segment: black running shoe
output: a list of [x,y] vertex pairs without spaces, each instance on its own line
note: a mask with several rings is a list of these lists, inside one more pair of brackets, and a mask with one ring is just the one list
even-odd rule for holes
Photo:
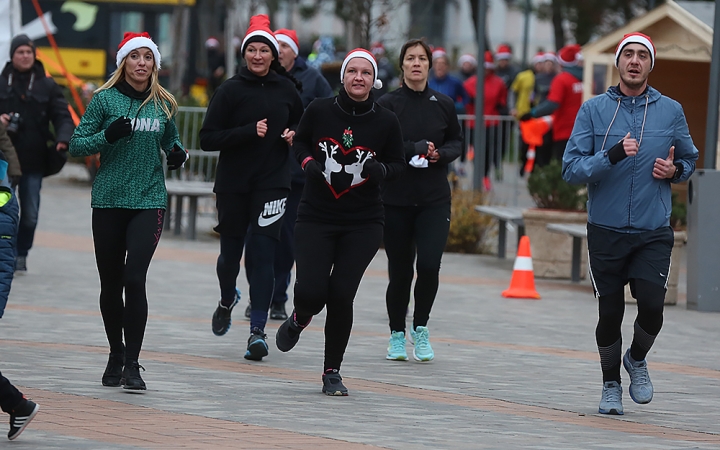
[[348,396],[348,389],[344,386],[342,382],[342,378],[339,373],[338,369],[328,369],[322,376],[323,385],[322,392],[330,396]]
[[145,372],[145,368],[136,361],[131,361],[126,363],[123,370],[124,384],[123,388],[127,390],[133,390],[135,391],[146,390],[146,385],[142,378],[140,374],[140,368]]
[[278,304],[272,303],[270,307],[269,317],[273,320],[286,320],[288,317],[287,312],[286,314],[285,304],[283,303]]
[[305,327],[310,323],[303,325],[298,324],[295,311],[293,311],[288,319],[280,325],[276,334],[276,345],[279,350],[283,352],[288,352],[296,345],[299,340],[300,334]]
[[122,385],[124,380],[123,380],[124,350],[123,353],[110,353],[108,362],[104,373],[102,377],[102,386],[117,387]]
[[8,433],[8,440],[14,440],[19,436],[39,411],[39,405],[27,399],[23,398],[19,405],[10,412],[10,429]]
[[229,307],[223,306],[220,301],[212,317],[212,331],[217,336],[222,336],[227,333],[231,325],[231,315],[233,309],[240,299],[240,290],[236,288],[236,294],[233,302]]
[[249,360],[260,361],[263,357],[268,355],[268,346],[266,342],[267,337],[262,330],[257,327],[253,328],[250,336],[248,340],[247,350],[244,358]]

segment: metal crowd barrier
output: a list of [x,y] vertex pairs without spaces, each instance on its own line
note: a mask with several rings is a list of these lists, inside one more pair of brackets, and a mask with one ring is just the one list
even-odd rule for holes
[[[199,133],[206,111],[205,107],[193,107],[181,106],[175,119],[181,140],[190,153],[190,158],[182,170],[170,171],[166,174],[168,179],[214,182],[217,160],[220,152],[205,152],[200,149]],[[513,163],[518,162],[519,130],[515,119],[511,116],[485,116],[486,130],[486,148],[489,158],[489,167],[495,167],[495,179],[502,179],[502,162]],[[463,161],[473,144],[473,130],[470,126],[475,117],[470,115],[459,115],[464,138],[463,149]]]

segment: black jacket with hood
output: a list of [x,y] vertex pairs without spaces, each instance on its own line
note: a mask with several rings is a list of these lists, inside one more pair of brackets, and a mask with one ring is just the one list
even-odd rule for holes
[[[52,78],[46,77],[44,68],[41,62],[36,60],[33,66],[29,71],[21,73],[14,69],[12,63],[8,62],[0,75],[0,114],[19,113],[21,120],[19,131],[9,135],[17,152],[23,172],[44,172],[45,156],[49,142],[53,145],[58,142],[68,143],[74,130],[73,122],[62,90]],[[51,122],[54,129],[54,136],[50,129]]]

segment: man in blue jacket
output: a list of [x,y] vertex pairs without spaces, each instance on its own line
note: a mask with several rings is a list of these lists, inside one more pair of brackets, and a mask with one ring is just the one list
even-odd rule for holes
[[[655,62],[656,50],[649,36],[633,32],[624,36],[617,48],[615,62],[620,78],[620,85],[610,87],[607,92],[585,102],[579,112],[563,158],[563,178],[570,183],[587,183],[589,196],[587,233],[590,275],[599,305],[599,320],[595,331],[603,375],[603,388],[599,413],[623,415],[620,360],[630,376],[629,394],[636,403],[645,404],[652,400],[653,388],[647,369],[646,356],[662,326],[664,301],[674,238],[669,222],[671,210],[671,184],[687,180],[695,169],[698,152],[692,141],[682,106],[649,86],[647,80]],[[632,344],[623,357],[621,328],[624,312],[624,287],[628,282],[638,305]]]

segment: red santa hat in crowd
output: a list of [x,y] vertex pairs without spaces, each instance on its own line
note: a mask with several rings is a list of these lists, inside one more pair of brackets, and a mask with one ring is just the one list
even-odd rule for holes
[[286,29],[280,29],[275,31],[274,35],[278,42],[283,42],[287,44],[292,49],[296,56],[299,55],[299,43],[296,32],[294,30]]
[[445,49],[441,47],[436,47],[432,49],[432,59],[434,60],[441,57],[447,57],[447,53]]
[[374,79],[373,86],[376,89],[381,89],[383,85],[381,80],[378,77],[378,70],[377,63],[372,53],[365,49],[361,48],[357,48],[350,51],[347,55],[343,61],[341,68],[340,77],[342,82],[344,76],[347,65],[350,60],[354,58],[362,58],[368,60],[372,64],[374,73],[373,74]]
[[535,56],[534,55],[531,61],[533,65],[539,63],[544,62],[546,57],[544,52],[540,51],[538,51]]
[[373,55],[377,57],[382,56],[385,54],[385,50],[384,46],[381,42],[377,41],[379,42],[375,42],[371,45],[370,50]]
[[153,41],[147,32],[138,33],[130,32],[125,32],[123,39],[119,44],[116,56],[116,66],[119,67],[122,61],[134,50],[141,48],[147,48],[152,51],[157,69],[161,69],[161,56],[157,45]]
[[650,37],[642,33],[635,32],[624,35],[623,39],[619,43],[616,49],[615,58],[615,66],[618,67],[620,56],[623,48],[627,45],[633,43],[641,44],[647,48],[650,54],[651,60],[651,70],[653,69],[656,57],[656,49]]
[[459,57],[458,62],[458,66],[462,66],[466,62],[471,64],[474,67],[478,66],[477,65],[477,61],[475,57],[473,55],[469,54],[464,54]]
[[563,47],[558,53],[558,61],[561,66],[568,67],[576,66],[582,61],[581,46],[578,44],[573,44]]
[[485,55],[485,59],[484,64],[485,69],[495,69],[495,64],[493,56],[491,52],[490,51],[486,51],[484,57]]
[[241,46],[241,53],[244,54],[247,47],[250,43],[257,42],[268,44],[276,60],[278,58],[279,44],[270,28],[270,21],[268,15],[260,14],[251,17],[247,31]]
[[495,57],[497,60],[510,59],[512,58],[512,52],[511,48],[507,45],[506,44],[502,44],[500,45],[499,45],[496,52]]

